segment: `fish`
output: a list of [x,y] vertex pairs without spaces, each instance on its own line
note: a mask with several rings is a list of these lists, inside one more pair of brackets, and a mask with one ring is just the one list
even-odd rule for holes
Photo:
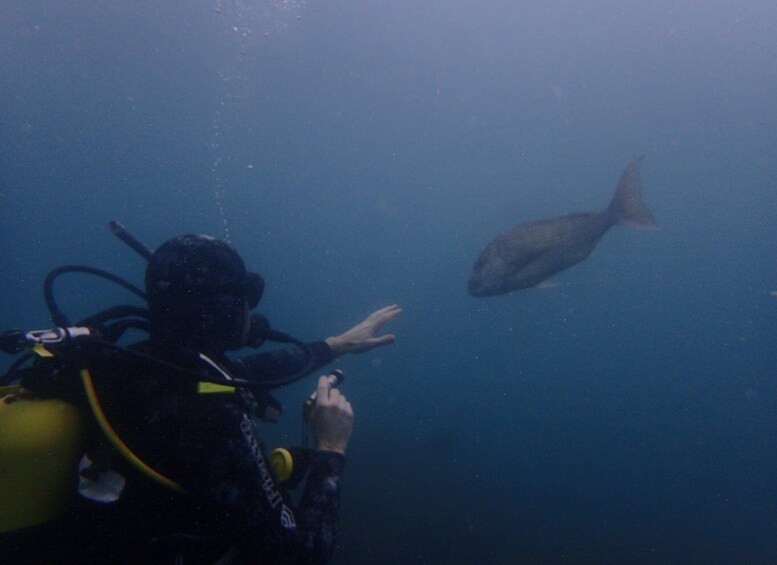
[[494,296],[539,286],[550,277],[583,261],[589,256],[605,233],[614,225],[623,225],[640,229],[659,229],[653,215],[642,200],[639,167],[643,157],[639,156],[627,166],[618,183],[614,195],[606,209],[600,212],[574,213],[559,217],[533,221],[516,226],[496,236],[483,249],[473,267],[468,283],[468,293],[474,297]]

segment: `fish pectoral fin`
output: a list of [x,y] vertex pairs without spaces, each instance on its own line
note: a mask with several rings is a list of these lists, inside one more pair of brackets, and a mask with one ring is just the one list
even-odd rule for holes
[[557,281],[549,280],[543,280],[530,288],[537,290],[545,290],[557,288],[559,287],[559,283]]

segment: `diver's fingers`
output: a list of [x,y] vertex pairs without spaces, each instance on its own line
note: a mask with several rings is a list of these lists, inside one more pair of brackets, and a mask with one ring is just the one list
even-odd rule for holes
[[372,338],[368,340],[370,344],[374,346],[378,346],[392,343],[396,341],[396,336],[393,334],[388,334],[378,337]]
[[322,401],[329,397],[329,393],[331,388],[330,384],[331,380],[329,375],[321,375],[318,381],[316,391],[316,397],[317,401],[321,400]]
[[343,395],[339,404],[339,407],[343,413],[347,416],[352,420],[353,418],[353,409],[351,404],[344,395]]
[[316,400],[318,404],[324,404],[330,401],[329,404],[334,403],[337,398],[343,395],[335,385],[336,381],[334,375],[329,374],[320,376],[315,394]]
[[352,417],[353,415],[353,410],[351,405],[346,396],[338,389],[333,388],[330,391],[329,403],[335,408],[347,416]]
[[325,391],[319,390],[316,399],[317,407],[325,409],[339,411],[350,417],[353,417],[353,410],[351,405],[346,396],[337,388],[332,387]]
[[396,342],[396,338],[392,333],[377,337],[367,337],[361,340],[357,348],[355,348],[351,351],[362,353],[384,345],[390,344]]
[[377,328],[389,322],[401,313],[402,309],[395,305],[389,306],[379,310],[370,315],[365,322],[373,327]]

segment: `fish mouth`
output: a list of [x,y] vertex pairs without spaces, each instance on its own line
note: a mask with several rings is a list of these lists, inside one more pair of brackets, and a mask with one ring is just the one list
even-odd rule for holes
[[480,297],[488,295],[487,289],[482,286],[478,280],[473,278],[469,280],[467,288],[470,295],[474,297]]
[[468,286],[467,286],[469,295],[476,297],[487,297],[503,294],[508,291],[491,285],[484,284],[476,278],[469,279]]

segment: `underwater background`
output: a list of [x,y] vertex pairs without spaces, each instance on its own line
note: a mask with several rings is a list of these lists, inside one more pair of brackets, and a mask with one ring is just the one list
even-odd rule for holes
[[[107,221],[118,219],[151,248],[184,231],[226,237],[268,284],[259,308],[277,327],[309,341],[342,332],[378,307],[397,302],[405,312],[386,329],[396,333],[397,344],[338,361],[356,416],[344,485],[337,563],[777,563],[777,346],[777,282],[777,4],[772,0],[596,0],[88,1],[4,0],[0,9],[0,317],[2,328],[50,326],[40,287],[47,271],[62,264],[90,264],[142,284],[143,260],[109,233]],[[499,232],[524,221],[605,208],[627,163],[642,154],[643,197],[662,228],[657,232],[612,228],[587,261],[552,278],[557,287],[475,299],[465,292],[470,269],[482,247]],[[56,285],[62,308],[75,318],[132,298],[101,279],[71,275]],[[278,392],[287,409],[281,424],[265,425],[268,447],[299,442],[301,401],[313,387],[313,376]]]

